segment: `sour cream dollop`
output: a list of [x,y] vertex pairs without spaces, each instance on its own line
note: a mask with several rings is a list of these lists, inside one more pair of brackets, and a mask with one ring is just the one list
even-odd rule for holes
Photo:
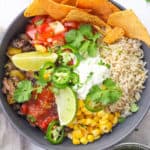
[[103,65],[99,65],[99,63],[101,60],[100,56],[96,56],[98,57],[90,57],[85,60],[81,61],[79,65],[75,70],[75,72],[79,75],[80,83],[78,85],[74,86],[74,89],[77,93],[79,98],[84,100],[86,97],[88,93],[92,86],[97,85],[101,85],[105,79],[109,78],[110,76],[110,71],[107,67]]

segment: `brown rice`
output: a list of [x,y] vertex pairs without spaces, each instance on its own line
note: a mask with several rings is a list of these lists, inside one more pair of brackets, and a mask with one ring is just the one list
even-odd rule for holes
[[131,115],[130,109],[130,105],[140,99],[140,92],[141,94],[143,87],[144,89],[144,83],[147,77],[147,72],[148,72],[145,68],[146,63],[142,60],[144,55],[143,50],[139,47],[141,47],[141,42],[137,40],[133,39],[123,38],[121,40],[111,45],[110,44],[107,50],[105,47],[100,50],[100,53],[106,63],[110,64],[111,68],[111,77],[118,83],[122,90],[123,94],[120,100],[116,103],[109,106],[109,110],[113,112],[119,111],[122,112],[123,117],[124,116],[128,116],[130,113]]

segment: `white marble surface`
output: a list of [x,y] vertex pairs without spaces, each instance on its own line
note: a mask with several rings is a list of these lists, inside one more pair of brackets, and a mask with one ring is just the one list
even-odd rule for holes
[[[0,123],[0,130],[1,128],[0,137],[0,150],[44,150],[40,148],[33,144],[32,144],[17,133],[5,119],[0,109],[0,119],[5,121]],[[12,21],[17,15],[20,12],[32,1],[30,0],[0,0],[0,31],[3,29],[7,29],[7,28]],[[150,33],[150,20],[149,16],[150,12],[150,3],[146,3],[146,1],[144,0],[115,0],[118,2],[121,4],[122,4],[127,8],[131,8],[135,11],[138,16],[142,21],[149,31]],[[129,137],[125,139],[125,142],[129,141],[136,142],[141,142],[141,143],[150,145],[150,138],[149,134],[146,129],[149,129],[150,123],[148,120],[150,120],[150,112],[139,126],[139,131],[135,132],[132,133]],[[6,134],[2,134],[4,130],[7,130],[8,133]]]

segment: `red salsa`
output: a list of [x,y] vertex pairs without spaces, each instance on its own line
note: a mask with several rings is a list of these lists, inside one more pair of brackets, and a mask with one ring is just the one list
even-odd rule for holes
[[[47,88],[44,88],[42,92],[39,94],[35,94],[37,93],[33,92],[31,99],[27,102],[23,104],[22,103],[21,109],[21,113],[27,116],[30,116],[29,121],[31,123],[39,127],[41,130],[46,131],[47,128],[49,123],[54,120],[58,119],[57,108],[56,106],[54,94]],[[35,119],[34,120],[30,120],[31,117]]]

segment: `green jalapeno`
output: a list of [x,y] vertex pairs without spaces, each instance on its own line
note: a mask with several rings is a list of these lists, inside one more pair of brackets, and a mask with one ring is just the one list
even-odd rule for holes
[[96,103],[96,102],[91,100],[87,98],[84,102],[85,103],[85,107],[90,111],[93,112],[97,112],[103,109],[104,109],[104,107],[100,102]]
[[73,86],[74,85],[76,84],[79,83],[79,75],[77,73],[73,72],[72,72],[70,76],[70,82]]
[[78,57],[73,53],[69,51],[65,51],[61,53],[60,52],[59,59],[60,60],[58,60],[61,65],[66,66],[73,68],[77,67],[79,63]]
[[59,123],[59,121],[55,120],[51,122],[48,126],[46,134],[46,139],[53,144],[57,145],[55,144],[61,144],[63,142],[65,135],[64,126],[60,126]]
[[47,82],[51,80],[51,73],[53,72],[54,68],[55,67],[53,63],[49,62],[46,62],[41,68],[39,72],[39,76],[41,80],[43,80],[47,81]]
[[70,78],[70,76],[71,72],[69,68],[65,67],[60,67],[58,68],[53,72],[52,77],[52,81],[57,88],[63,88],[67,86],[69,82]]

